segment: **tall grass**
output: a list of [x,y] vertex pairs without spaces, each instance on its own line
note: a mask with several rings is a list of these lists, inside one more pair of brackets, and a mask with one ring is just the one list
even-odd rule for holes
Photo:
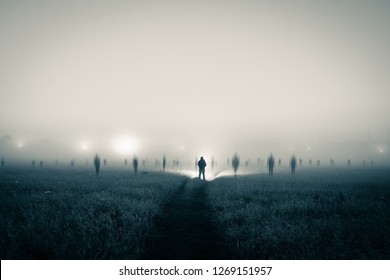
[[225,241],[234,251],[232,258],[243,259],[390,259],[390,253],[390,187],[390,173],[386,170],[346,170],[325,169],[319,170],[298,171],[295,176],[281,174],[271,177],[265,175],[245,176],[235,178],[218,178],[209,185],[209,196],[214,212],[214,220],[225,233]]
[[152,218],[158,213],[174,191],[186,179],[181,176],[151,173],[136,177],[125,171],[106,171],[97,178],[92,170],[68,169],[48,169],[16,168],[6,167],[0,172],[0,259],[137,259],[142,254],[143,246],[143,236],[153,227]]

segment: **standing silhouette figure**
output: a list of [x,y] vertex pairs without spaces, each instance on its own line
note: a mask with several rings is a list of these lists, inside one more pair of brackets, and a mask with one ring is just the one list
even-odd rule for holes
[[163,164],[162,162],[163,171],[165,171],[166,165],[166,158],[164,154],[163,159]]
[[100,164],[100,158],[98,154],[96,154],[94,158],[94,164],[95,168],[96,176],[99,176]]
[[203,180],[205,180],[205,167],[207,166],[206,162],[202,156],[198,162],[199,172],[199,179],[201,178],[201,174],[203,176]]
[[238,168],[239,166],[239,158],[237,154],[236,153],[232,159],[232,165],[234,170],[235,176],[236,178]]
[[267,163],[267,164],[269,171],[269,175],[271,176],[273,175],[273,171],[275,162],[275,160],[272,154],[272,152],[268,158]]
[[137,157],[134,157],[133,160],[133,164],[134,174],[137,175],[138,169],[138,161]]
[[290,160],[291,173],[294,174],[295,174],[296,165],[297,161],[295,155],[293,155]]

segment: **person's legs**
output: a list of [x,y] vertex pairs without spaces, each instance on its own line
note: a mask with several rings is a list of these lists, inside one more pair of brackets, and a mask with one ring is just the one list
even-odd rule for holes
[[202,172],[199,168],[199,179],[201,179],[201,174]]
[[205,170],[203,170],[202,173],[203,176],[203,180],[205,180]]

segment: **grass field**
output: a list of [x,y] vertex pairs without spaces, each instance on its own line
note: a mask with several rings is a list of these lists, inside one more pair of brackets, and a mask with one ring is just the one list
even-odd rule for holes
[[182,176],[157,173],[135,176],[128,171],[104,171],[98,179],[93,170],[21,168],[9,168],[1,170],[0,183],[0,259],[137,259],[142,253],[143,237],[153,226],[152,219],[161,209],[173,192],[186,178]]
[[233,258],[242,259],[390,259],[390,171],[383,169],[308,169],[293,176],[287,173],[271,177],[267,175],[257,175],[232,178],[218,178],[209,185],[209,198],[213,208],[215,221],[225,233],[225,242],[233,247]]
[[[228,259],[390,259],[390,173],[388,169],[375,168],[359,169],[341,169],[331,168],[298,170],[295,176],[282,172],[270,177],[264,174],[233,177],[221,177],[206,183],[173,173],[151,172],[134,176],[127,170],[106,169],[98,179],[92,169],[9,167],[0,168],[0,259],[116,259],[165,258],[200,258],[207,259],[221,256]],[[223,253],[209,255],[211,250],[218,250],[223,247]],[[197,247],[199,252],[192,254],[188,252]],[[178,237],[182,242],[174,242]],[[199,243],[194,239],[203,239]]]

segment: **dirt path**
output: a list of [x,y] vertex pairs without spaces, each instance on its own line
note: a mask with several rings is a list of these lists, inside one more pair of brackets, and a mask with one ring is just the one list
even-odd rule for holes
[[182,184],[182,185],[165,207],[163,212],[155,220],[155,231],[147,238],[146,245],[146,250],[143,259],[227,259],[227,249],[221,243],[221,234],[212,222],[212,211],[208,203],[207,191],[208,183],[197,179],[192,179]]

